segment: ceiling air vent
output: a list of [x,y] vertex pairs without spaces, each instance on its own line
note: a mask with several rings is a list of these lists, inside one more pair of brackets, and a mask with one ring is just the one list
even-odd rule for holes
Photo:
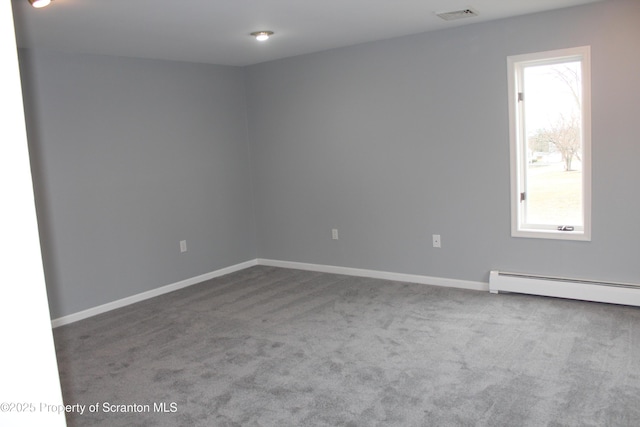
[[435,14],[442,19],[448,21],[460,19],[473,17],[478,16],[478,13],[474,10],[470,8],[465,9],[445,12],[436,12]]

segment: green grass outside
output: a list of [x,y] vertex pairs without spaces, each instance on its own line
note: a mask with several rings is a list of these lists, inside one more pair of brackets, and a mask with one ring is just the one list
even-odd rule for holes
[[566,171],[550,166],[541,167],[530,167],[528,171],[528,186],[527,190],[528,206],[528,222],[540,224],[565,225],[582,225],[582,187],[582,171]]

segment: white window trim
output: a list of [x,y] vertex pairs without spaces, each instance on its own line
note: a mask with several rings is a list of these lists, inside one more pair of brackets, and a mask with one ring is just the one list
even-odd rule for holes
[[[512,237],[591,241],[591,99],[590,46],[579,47],[511,56],[507,57],[508,73],[508,84],[510,136],[511,194],[511,233]],[[572,56],[582,61],[582,100],[583,160],[582,164],[584,225],[583,230],[569,231],[560,231],[552,228],[548,229],[536,228],[525,229],[520,226],[521,210],[520,194],[522,190],[522,181],[520,169],[524,165],[517,165],[521,161],[526,161],[521,152],[523,135],[519,135],[520,124],[522,120],[522,110],[518,104],[518,93],[522,83],[518,78],[518,63],[527,62],[529,66],[537,61],[541,63],[548,63],[554,60],[570,60]]]

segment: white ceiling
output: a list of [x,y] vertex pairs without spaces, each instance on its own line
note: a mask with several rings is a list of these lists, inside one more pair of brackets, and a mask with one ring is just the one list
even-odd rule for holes
[[[54,0],[50,6],[42,9],[33,9],[27,0],[12,0],[15,16],[18,45],[22,47],[45,48],[68,52],[102,54],[186,61],[240,66],[361,43],[548,10],[595,2],[600,0],[300,0]],[[477,11],[480,16],[448,22],[435,17],[433,13],[470,8]],[[270,30],[276,33],[268,42],[258,43],[248,34],[258,30]]]

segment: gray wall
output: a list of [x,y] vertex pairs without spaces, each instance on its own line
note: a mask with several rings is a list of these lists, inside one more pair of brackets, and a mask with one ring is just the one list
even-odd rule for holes
[[[21,59],[31,156],[34,168],[37,203],[52,318],[69,314],[255,258],[255,220],[253,214],[244,87],[244,72],[241,68],[101,56],[74,55],[37,51],[21,51]],[[188,252],[180,254],[179,240],[187,239]]]
[[[640,232],[638,186],[640,175],[637,123],[640,110],[640,59],[637,44],[640,39],[640,1],[605,1],[607,2],[361,45],[261,64],[248,68],[247,83],[250,140],[254,175],[259,254],[266,258],[354,267],[487,282],[489,269],[497,269],[635,282],[640,282]],[[593,230],[591,243],[515,238],[510,237],[509,160],[506,57],[511,55],[591,44],[592,62]],[[442,234],[442,250],[430,247],[433,233]],[[340,230],[340,240],[332,242],[330,228]]]
[[[258,257],[417,274],[486,282],[490,268],[633,282],[640,282],[640,230],[638,194],[640,147],[635,126],[640,108],[640,60],[636,44],[640,37],[640,1],[612,0],[581,7],[371,43],[242,68],[37,51],[20,52],[28,130],[51,313],[56,318]],[[593,160],[593,238],[591,243],[510,238],[509,169],[506,56],[581,45],[592,46]],[[442,250],[430,247],[433,233],[442,234]],[[180,255],[178,241],[186,238],[190,251]],[[331,227],[340,229],[340,241],[331,240]]]

